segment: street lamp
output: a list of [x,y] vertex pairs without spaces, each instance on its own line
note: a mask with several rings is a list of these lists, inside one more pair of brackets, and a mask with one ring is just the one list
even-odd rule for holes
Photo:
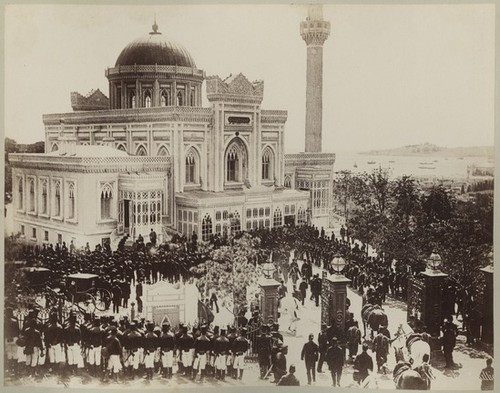
[[332,259],[331,264],[331,266],[335,273],[336,274],[341,274],[346,265],[345,259],[340,256],[336,256]]
[[262,270],[265,278],[272,278],[272,276],[275,270],[275,267],[273,263],[267,262],[262,265]]
[[432,252],[427,261],[428,263],[428,267],[433,271],[437,271],[440,265],[441,265],[442,259],[440,255],[438,253]]

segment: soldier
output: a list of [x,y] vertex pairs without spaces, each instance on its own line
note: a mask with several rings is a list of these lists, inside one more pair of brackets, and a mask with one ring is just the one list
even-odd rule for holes
[[83,365],[82,349],[80,344],[81,340],[81,330],[76,324],[76,317],[74,314],[70,314],[68,322],[69,323],[68,327],[64,330],[63,334],[64,340],[64,344],[67,355],[67,363],[73,373],[76,373],[76,370],[83,368],[84,364]]
[[142,334],[138,331],[138,325],[136,321],[132,321],[130,325],[130,331],[124,341],[124,345],[127,351],[127,357],[124,362],[124,365],[127,369],[129,378],[134,379],[138,374],[139,365],[141,358],[143,354],[143,342],[144,338]]
[[170,330],[170,324],[166,321],[162,326],[162,332],[159,341],[161,352],[162,370],[162,374],[164,378],[172,378],[173,372],[173,365],[175,345],[175,339],[174,335]]
[[325,359],[329,367],[334,387],[339,386],[340,388],[340,381],[342,373],[342,369],[344,365],[344,354],[342,350],[338,345],[338,341],[336,337],[333,337],[331,341],[331,345],[328,349]]
[[146,379],[151,380],[153,379],[154,369],[154,358],[156,350],[158,346],[158,338],[154,332],[153,333],[154,325],[152,322],[148,321],[146,324],[146,332],[144,336],[143,342],[143,346],[144,362],[146,374]]
[[192,335],[188,333],[187,327],[183,325],[182,330],[182,335],[178,338],[177,343],[178,343],[178,347],[181,353],[182,364],[185,376],[191,376],[192,374],[193,357],[194,339]]
[[226,373],[227,367],[228,356],[231,349],[230,345],[229,340],[226,336],[226,332],[225,329],[221,329],[220,336],[215,339],[214,347],[215,357],[215,375],[217,379],[224,381]]
[[26,356],[26,366],[31,368],[35,376],[37,376],[39,371],[39,366],[43,365],[45,361],[44,347],[40,331],[36,327],[36,319],[30,319],[25,322],[26,329],[24,330],[23,334],[25,341],[24,353]]
[[104,338],[104,334],[100,326],[100,322],[99,318],[95,318],[92,323],[92,327],[89,332],[89,336],[88,343],[89,346],[87,355],[87,359],[89,367],[89,371],[91,375],[97,376],[99,374],[101,363],[101,355],[102,343]]
[[239,371],[238,379],[242,380],[244,370],[245,366],[245,355],[249,348],[249,341],[246,337],[247,329],[242,327],[240,330],[240,335],[235,339],[233,343],[232,350],[235,356],[233,366],[235,373]]
[[62,325],[58,322],[57,317],[57,313],[51,313],[47,324],[44,331],[45,345],[47,350],[48,362],[52,365],[58,365],[59,370],[57,371],[61,372],[65,362],[66,361],[63,349],[63,333]]
[[108,370],[111,374],[114,381],[118,383],[118,374],[122,369],[122,365],[120,359],[122,353],[122,349],[121,344],[117,336],[117,328],[113,326],[110,330],[110,335],[107,339],[106,346],[106,351],[109,357],[108,364]]
[[348,329],[347,333],[347,337],[349,354],[349,358],[353,361],[357,355],[358,349],[358,347],[361,343],[361,330],[360,332],[358,321],[354,321],[352,326]]
[[207,335],[207,326],[201,326],[201,335],[194,341],[195,356],[193,364],[193,380],[196,381],[196,377],[199,370],[200,374],[200,382],[202,382],[205,376],[205,370],[207,363],[208,352],[210,351],[211,347],[211,342]]
[[[229,376],[235,377],[235,371],[233,367],[235,356],[234,351],[233,353],[231,349],[231,352],[230,356],[228,356],[227,367],[227,372]],[[228,333],[227,337],[229,341],[229,345],[232,350],[233,343],[237,337],[236,329],[235,328],[231,326],[232,327],[228,327]]]
[[379,331],[377,335],[373,341],[373,349],[376,354],[377,370],[380,372],[383,365],[387,362],[387,358],[389,350],[389,340],[383,333]]
[[321,325],[321,331],[318,335],[319,358],[319,359],[317,367],[317,372],[319,373],[323,373],[322,368],[323,364],[325,360],[325,356],[328,349],[327,325],[323,323]]
[[177,357],[176,355],[178,368],[177,374],[184,374],[185,371],[183,367],[182,360],[182,350],[179,345],[179,340],[182,335],[183,335],[184,331],[184,325],[181,321],[181,323],[179,323],[179,330],[174,334],[175,344],[174,355],[176,351],[177,353]]
[[260,371],[260,379],[264,379],[270,368],[271,364],[272,342],[272,338],[269,332],[269,326],[263,325],[261,330],[261,334],[257,336],[256,345],[258,356]]

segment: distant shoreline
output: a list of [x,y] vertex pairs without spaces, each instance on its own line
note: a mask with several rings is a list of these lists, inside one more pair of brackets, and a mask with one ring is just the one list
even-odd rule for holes
[[428,144],[423,144],[419,145],[411,145],[398,148],[373,150],[360,152],[358,154],[364,155],[381,156],[410,156],[433,157],[454,157],[458,158],[469,157],[477,157],[494,158],[494,146],[485,146],[465,147],[449,148]]

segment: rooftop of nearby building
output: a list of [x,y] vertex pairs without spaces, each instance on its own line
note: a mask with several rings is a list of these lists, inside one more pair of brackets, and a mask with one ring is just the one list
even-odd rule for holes
[[54,156],[61,157],[59,156],[78,157],[126,157],[129,155],[125,152],[109,146],[90,145],[72,145],[67,149],[61,148],[56,151],[44,154],[47,156]]

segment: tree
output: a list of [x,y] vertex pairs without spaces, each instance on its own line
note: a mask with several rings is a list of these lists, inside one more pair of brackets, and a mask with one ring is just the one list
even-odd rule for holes
[[198,276],[198,287],[207,294],[210,289],[216,290],[219,294],[223,305],[227,308],[232,307],[232,311],[235,316],[246,307],[247,301],[247,297],[253,295],[249,292],[257,290],[257,283],[258,279],[261,275],[261,269],[257,262],[259,243],[259,239],[245,233],[239,239],[233,239],[232,244],[211,251],[210,255],[210,259],[190,269]]
[[344,216],[347,222],[349,219],[349,208],[351,205],[360,206],[366,205],[369,201],[366,183],[362,175],[354,174],[350,171],[347,170],[339,172],[337,177],[333,183],[333,195],[342,205],[344,209]]
[[389,170],[385,168],[380,167],[373,170],[370,174],[366,175],[366,181],[372,195],[375,201],[380,214],[384,214],[390,197],[390,188],[391,184],[389,180]]
[[446,191],[442,185],[440,185],[431,187],[429,194],[423,198],[422,207],[428,222],[450,219],[454,213],[455,201],[452,195]]

